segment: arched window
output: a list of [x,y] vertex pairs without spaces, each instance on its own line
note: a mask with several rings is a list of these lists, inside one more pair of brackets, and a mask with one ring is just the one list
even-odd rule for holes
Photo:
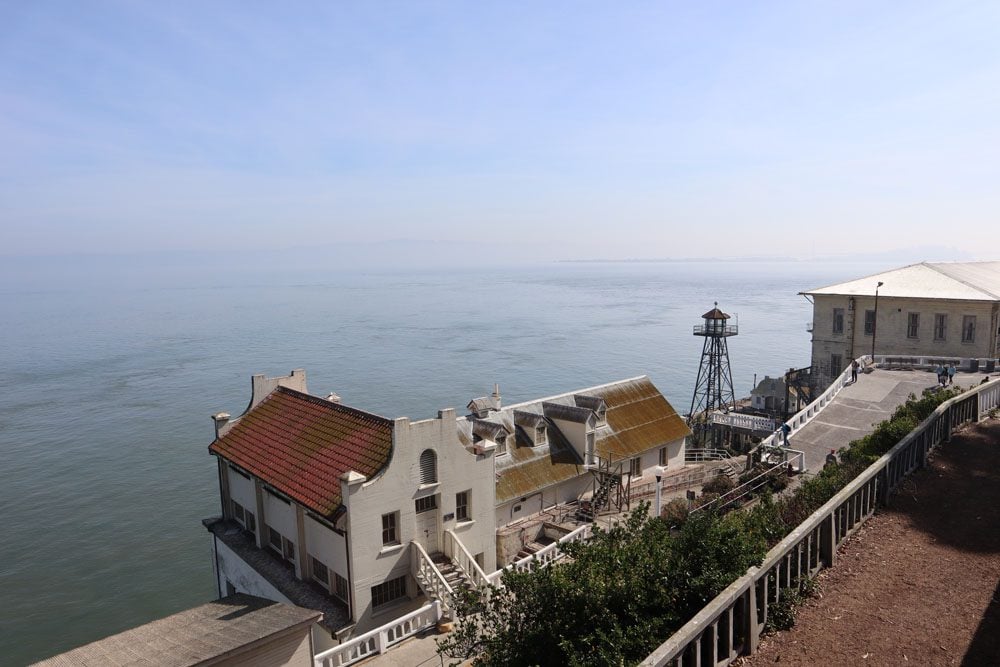
[[437,483],[436,454],[433,450],[428,449],[422,452],[420,459],[420,485]]

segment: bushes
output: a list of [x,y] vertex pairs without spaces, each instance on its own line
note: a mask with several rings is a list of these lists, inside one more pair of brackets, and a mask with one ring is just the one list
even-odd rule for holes
[[724,474],[718,474],[703,485],[701,490],[705,494],[712,493],[721,495],[735,488],[735,484],[731,478]]
[[661,518],[671,527],[680,527],[686,522],[689,512],[687,499],[675,498],[667,503],[661,510]]

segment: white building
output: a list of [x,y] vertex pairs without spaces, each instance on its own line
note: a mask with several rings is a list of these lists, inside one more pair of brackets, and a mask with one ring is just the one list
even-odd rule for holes
[[[497,531],[514,522],[528,522],[543,509],[582,499],[602,506],[642,486],[655,484],[655,473],[683,466],[686,425],[647,377],[641,377],[502,408],[499,393],[469,402],[470,416],[457,418],[453,410],[441,410],[436,418],[412,422],[406,418],[389,419],[343,405],[338,397],[320,398],[307,394],[303,370],[281,378],[254,376],[251,404],[240,418],[215,414],[216,438],[209,449],[218,459],[223,518],[204,522],[211,532],[220,594],[243,592],[324,611],[325,630],[314,638],[318,651],[336,642],[331,637],[354,635],[385,623],[433,594],[419,573],[426,560],[467,553],[464,567],[491,573],[504,564],[533,538],[522,530],[499,537]],[[462,558],[451,558],[462,568]]]
[[[956,262],[952,263],[920,263],[801,293],[813,302],[812,339],[812,368],[819,387],[825,387],[855,358],[872,352],[873,341],[877,358],[905,357],[916,365],[926,365],[936,359],[949,360],[967,369],[980,366],[979,360],[997,360],[1000,328],[1000,262]],[[878,292],[876,317],[876,287]]]

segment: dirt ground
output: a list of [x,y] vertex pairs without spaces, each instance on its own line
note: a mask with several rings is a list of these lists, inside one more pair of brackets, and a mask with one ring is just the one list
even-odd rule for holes
[[841,548],[836,566],[818,576],[819,594],[800,607],[794,629],[763,638],[758,654],[735,663],[744,667],[770,665],[931,665],[1000,666],[1000,420],[995,419],[963,430],[936,451],[931,466],[913,474],[889,505],[870,520]]

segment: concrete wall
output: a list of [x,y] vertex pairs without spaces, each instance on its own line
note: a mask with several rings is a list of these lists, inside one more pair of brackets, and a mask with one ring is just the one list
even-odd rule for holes
[[[351,547],[350,555],[355,621],[364,625],[381,614],[371,608],[371,587],[410,572],[410,542],[417,539],[415,500],[430,495],[438,496],[436,513],[438,530],[452,529],[472,555],[484,553],[484,570],[488,572],[495,570],[495,532],[494,509],[495,485],[493,452],[477,455],[466,449],[458,440],[455,414],[453,410],[440,411],[438,418],[411,423],[406,417],[395,420],[391,460],[385,470],[371,480],[343,481],[342,486],[347,513],[346,525]],[[419,464],[420,454],[428,448],[437,453],[437,484],[420,485]],[[382,545],[382,515],[398,511],[399,545],[387,546]],[[471,490],[470,520],[459,525],[455,519],[456,493]],[[408,576],[408,594],[412,597],[418,594],[416,583]],[[438,535],[438,544],[444,540]]]
[[267,581],[224,543],[212,536],[216,554],[218,586],[224,597],[227,593],[227,580],[235,586],[236,592],[249,594],[284,603],[294,604]]
[[[938,356],[958,358],[996,358],[999,303],[990,302],[897,298],[879,296],[875,338],[877,355],[922,356]],[[832,379],[830,364],[832,355],[840,355],[843,363],[842,370],[846,368],[852,358],[871,353],[873,336],[865,334],[865,310],[874,310],[874,297],[851,297],[835,295],[814,295],[812,363],[813,370],[821,379],[821,387],[825,387]],[[963,344],[961,328],[964,316],[976,316],[975,342]],[[945,340],[934,340],[935,314],[948,315]],[[845,313],[843,333],[833,334],[834,308],[843,308]],[[919,330],[916,338],[908,338],[908,313],[919,313]]]

